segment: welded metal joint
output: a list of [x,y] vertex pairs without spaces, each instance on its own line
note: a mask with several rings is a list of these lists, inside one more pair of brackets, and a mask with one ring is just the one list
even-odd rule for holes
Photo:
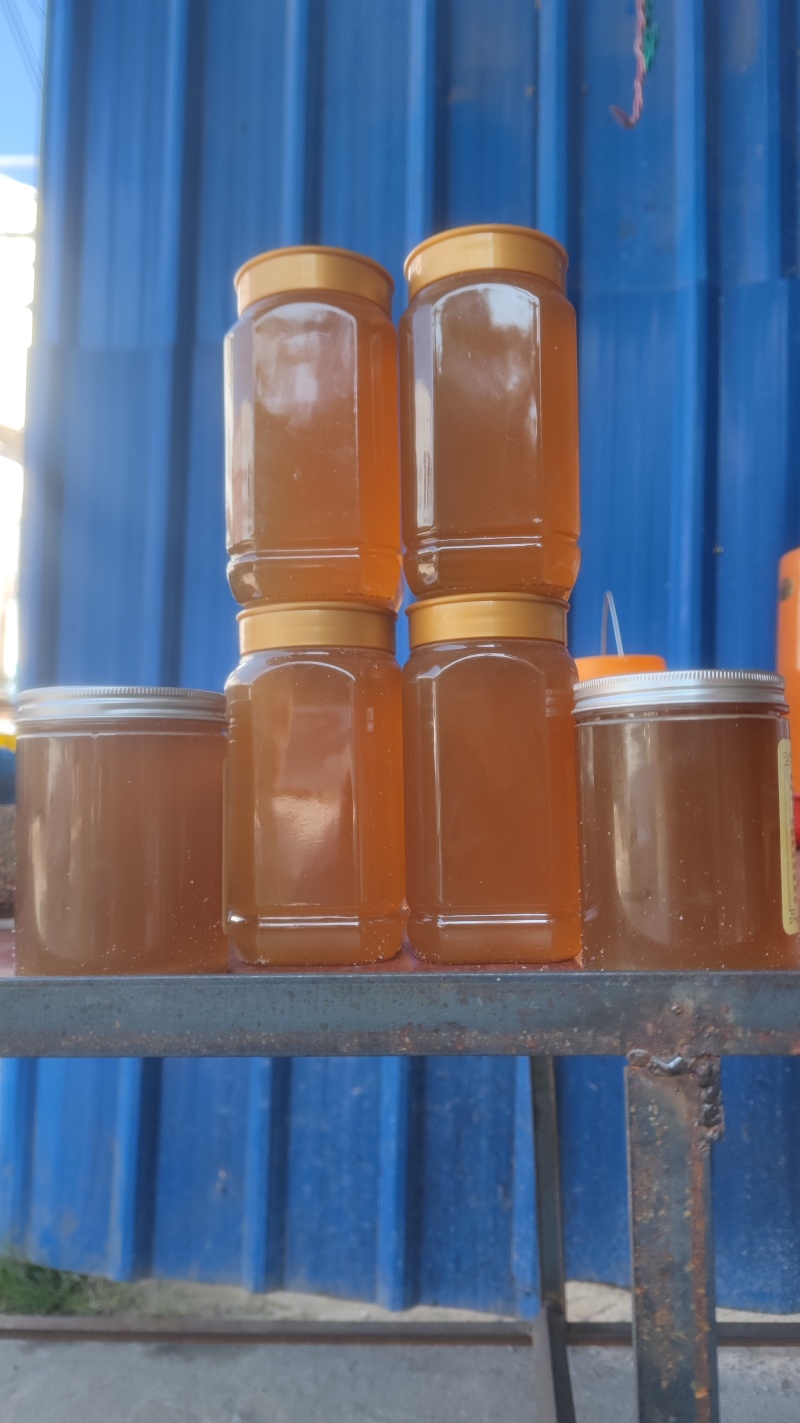
[[670,1058],[661,1058],[639,1048],[628,1052],[627,1059],[632,1068],[643,1068],[657,1074],[673,1077],[691,1074],[698,1083],[699,1118],[698,1123],[700,1129],[699,1146],[706,1149],[724,1137],[724,1117],[721,1084],[721,1059],[705,1054],[693,1057],[677,1054]]

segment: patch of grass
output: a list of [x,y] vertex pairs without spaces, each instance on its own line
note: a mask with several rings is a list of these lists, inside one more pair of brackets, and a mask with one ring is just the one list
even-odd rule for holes
[[32,1315],[94,1314],[99,1308],[98,1286],[105,1282],[96,1281],[88,1276],[61,1271],[10,1258],[0,1258],[0,1313]]

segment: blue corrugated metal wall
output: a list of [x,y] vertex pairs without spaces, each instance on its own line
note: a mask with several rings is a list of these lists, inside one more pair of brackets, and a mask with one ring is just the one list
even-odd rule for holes
[[[673,665],[772,663],[776,558],[800,539],[798,473],[798,0],[654,0],[661,37],[639,127],[625,132],[608,113],[632,97],[634,0],[98,0],[50,0],[37,337],[32,367],[23,596],[25,682],[141,680],[220,686],[237,655],[223,549],[221,339],[234,314],[230,276],[239,262],[267,246],[309,239],[357,247],[393,271],[403,309],[402,256],[413,242],[439,227],[488,219],[537,224],[567,242],[580,325],[584,559],[571,627],[576,652],[594,648],[602,591],[614,587],[629,647],[665,652]],[[413,1299],[531,1311],[537,1295],[528,1089],[524,1063],[487,1060],[5,1064],[0,1079],[0,1232],[43,1261],[126,1276],[137,1271],[328,1290],[400,1304]],[[727,1137],[716,1153],[719,1293],[724,1304],[800,1308],[798,1063],[726,1063]],[[569,1269],[573,1276],[623,1282],[628,1277],[621,1074],[617,1061],[564,1063],[561,1071]]]

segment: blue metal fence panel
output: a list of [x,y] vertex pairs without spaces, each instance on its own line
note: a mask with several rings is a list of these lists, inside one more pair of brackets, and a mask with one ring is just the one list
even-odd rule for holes
[[[536,223],[568,243],[580,335],[584,558],[571,621],[575,652],[596,648],[602,591],[613,586],[629,648],[664,652],[672,664],[772,664],[776,558],[800,539],[798,448],[798,0],[654,0],[660,40],[637,129],[618,126],[609,107],[631,105],[634,0],[197,0],[51,0],[36,336],[32,360],[23,568],[24,682],[132,679],[219,686],[235,660],[234,610],[223,574],[221,339],[234,314],[231,272],[258,249],[303,240],[351,245],[385,262],[397,280],[396,315],[403,308],[402,255],[419,239],[443,226],[489,220]],[[38,1259],[122,1276],[149,1273],[356,1294],[396,1307],[418,1300],[532,1312],[538,1295],[527,1065],[486,1060],[4,1064],[0,1070],[0,1236]],[[800,1308],[798,1063],[725,1063],[727,1137],[715,1153],[720,1298],[727,1305]],[[560,1065],[568,1262],[571,1275],[623,1283],[628,1276],[621,1064],[594,1059]]]

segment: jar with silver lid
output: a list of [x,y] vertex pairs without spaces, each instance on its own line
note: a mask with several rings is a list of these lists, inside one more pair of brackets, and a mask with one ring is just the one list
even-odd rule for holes
[[582,834],[582,898],[584,966],[593,969],[736,970],[800,966],[798,903],[795,876],[789,730],[782,678],[764,672],[703,670],[653,673],[597,679],[578,684],[575,697]]
[[50,687],[21,693],[17,728],[17,839],[18,843],[16,973],[61,975],[225,971],[228,949],[222,928],[222,788],[226,741],[226,703],[221,694],[183,689],[133,687]]

